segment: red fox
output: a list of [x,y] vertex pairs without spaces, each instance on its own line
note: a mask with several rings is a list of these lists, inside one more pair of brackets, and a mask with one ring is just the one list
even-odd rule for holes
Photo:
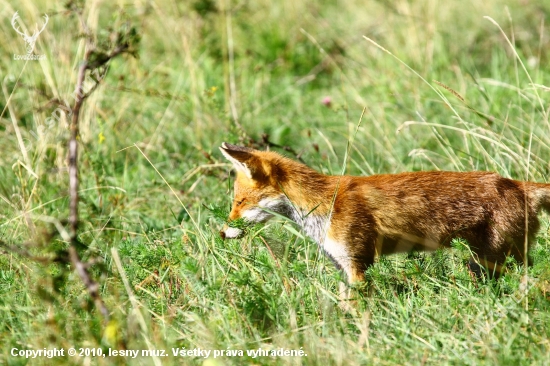
[[[532,243],[539,228],[538,214],[541,208],[550,212],[550,184],[526,182],[504,178],[495,173],[478,171],[472,172],[452,172],[434,171],[376,175],[364,177],[348,176],[328,176],[274,152],[264,151],[223,143],[220,150],[237,171],[232,209],[229,215],[230,221],[242,218],[249,223],[260,223],[269,220],[275,213],[287,217],[301,227],[305,233],[315,241],[340,269],[344,271],[350,284],[364,279],[364,271],[375,262],[376,255],[417,250],[434,250],[441,246],[448,247],[453,238],[462,238],[469,243],[473,255],[470,265],[480,271],[479,263],[498,276],[507,254],[524,261],[525,246]],[[243,234],[243,230],[226,225],[221,233],[223,238],[236,238]]]

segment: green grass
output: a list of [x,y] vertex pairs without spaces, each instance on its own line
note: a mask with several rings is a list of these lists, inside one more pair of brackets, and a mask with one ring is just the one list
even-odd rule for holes
[[[101,285],[101,294],[112,315],[106,326],[78,277],[65,263],[38,263],[9,251],[0,255],[0,363],[15,365],[52,364],[48,358],[29,360],[9,356],[12,349],[70,348],[166,349],[170,357],[144,358],[61,357],[56,363],[109,365],[190,364],[214,365],[269,364],[346,365],[383,364],[546,364],[550,354],[550,244],[547,215],[532,252],[535,264],[526,271],[521,263],[510,263],[510,269],[500,281],[472,280],[465,265],[469,255],[464,243],[456,242],[452,251],[383,257],[367,272],[368,289],[356,291],[356,314],[345,313],[338,306],[338,283],[344,278],[310,240],[301,236],[291,224],[279,220],[249,229],[244,239],[222,241],[218,234],[231,203],[232,170],[217,150],[222,141],[251,144],[262,149],[263,133],[272,143],[292,147],[307,164],[327,174],[345,172],[356,175],[421,170],[489,170],[518,179],[547,182],[550,166],[549,84],[550,34],[544,19],[550,15],[549,3],[510,1],[507,8],[500,2],[374,1],[169,1],[87,2],[84,13],[94,35],[105,37],[111,27],[121,26],[126,19],[140,30],[139,59],[126,56],[114,60],[103,83],[85,103],[80,120],[80,241],[87,246],[80,251],[83,258],[100,260],[90,270]],[[84,54],[78,19],[63,13],[63,4],[51,1],[2,1],[0,79],[2,84],[0,130],[0,240],[49,259],[69,245],[55,227],[68,218],[67,115],[48,121],[61,99],[72,105],[78,65]],[[23,24],[40,24],[43,12],[51,18],[38,40],[35,53],[47,55],[45,61],[15,61],[12,54],[25,54],[24,43],[9,24],[17,9]],[[172,348],[245,351],[243,357],[172,357]],[[308,357],[250,357],[245,350],[282,348],[305,351]],[[346,149],[366,108],[346,161]],[[328,95],[330,107],[321,103]]]

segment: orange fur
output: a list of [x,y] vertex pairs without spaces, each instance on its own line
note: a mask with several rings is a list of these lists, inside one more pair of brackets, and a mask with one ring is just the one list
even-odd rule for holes
[[244,216],[250,221],[265,221],[271,216],[261,213],[262,206],[291,218],[305,229],[346,273],[350,282],[363,280],[365,270],[374,262],[376,255],[417,250],[434,250],[442,246],[448,246],[453,238],[463,238],[469,243],[476,260],[493,272],[499,273],[507,255],[513,255],[520,261],[524,260],[524,246],[532,243],[539,228],[538,214],[541,208],[550,211],[550,184],[525,182],[504,178],[495,173],[485,172],[423,172],[377,175],[365,177],[323,175],[306,166],[275,153],[254,150],[224,143],[220,149],[237,169],[234,203],[228,219],[234,220]]

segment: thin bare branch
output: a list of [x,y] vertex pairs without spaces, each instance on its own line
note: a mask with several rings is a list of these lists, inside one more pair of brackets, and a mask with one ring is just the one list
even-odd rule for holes
[[46,264],[51,263],[55,258],[43,257],[38,257],[33,255],[26,249],[23,247],[30,247],[35,245],[32,243],[25,243],[21,245],[22,247],[11,245],[4,242],[0,240],[0,251],[8,254],[12,253],[24,258],[26,258],[39,263]]
[[96,306],[106,320],[109,320],[109,312],[99,293],[99,284],[93,280],[88,271],[89,265],[81,261],[76,248],[78,244],[78,237],[77,239],[79,221],[78,210],[78,203],[79,199],[78,190],[79,185],[78,172],[78,154],[79,118],[82,105],[89,93],[85,94],[82,91],[88,65],[88,59],[91,51],[87,49],[84,59],[80,65],[75,92],[75,104],[72,110],[72,117],[70,126],[71,136],[69,142],[69,192],[70,200],[69,214],[70,240],[71,244],[68,250],[70,261],[76,272],[86,287]]

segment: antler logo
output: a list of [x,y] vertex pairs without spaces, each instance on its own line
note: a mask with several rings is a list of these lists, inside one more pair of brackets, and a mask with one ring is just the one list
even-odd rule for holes
[[[18,55],[14,55],[14,59],[41,59],[43,57],[37,56],[38,57],[33,57],[32,53],[39,35],[45,28],[49,20],[48,14],[44,14],[44,18],[45,22],[42,28],[38,31],[38,25],[35,25],[35,29],[31,36],[26,33],[28,32],[22,32],[16,22],[19,18],[18,12],[16,11],[12,18],[11,23],[12,26],[17,33],[22,36],[25,42],[26,46],[27,56]],[[15,56],[19,56],[18,58]]]

